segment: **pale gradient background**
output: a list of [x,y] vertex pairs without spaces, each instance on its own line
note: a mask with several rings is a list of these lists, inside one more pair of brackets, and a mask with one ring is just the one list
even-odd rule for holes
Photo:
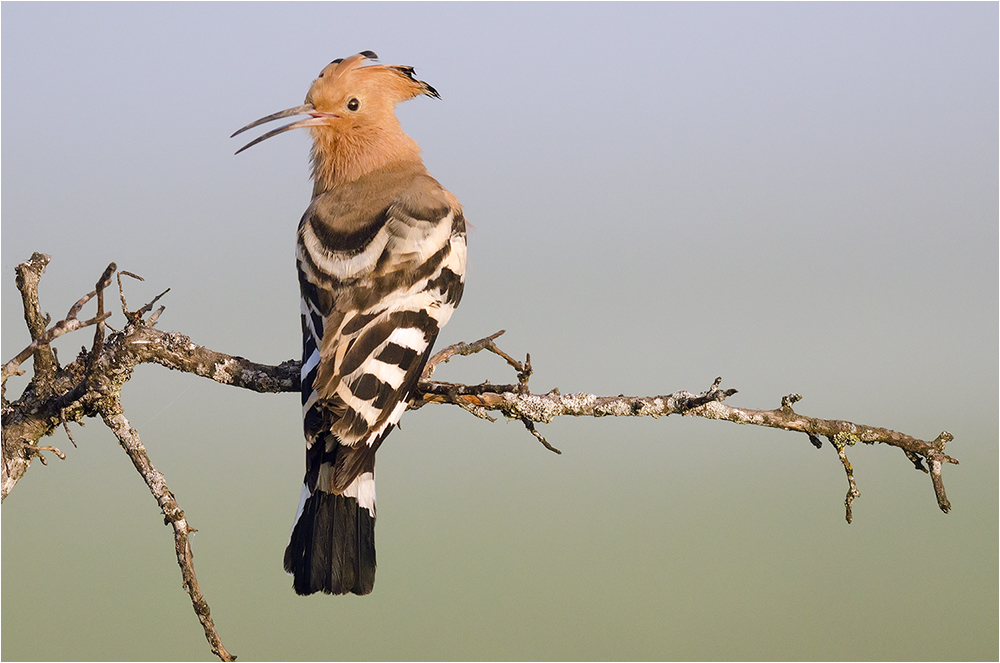
[[[929,439],[950,429],[961,466],[945,468],[952,514],[938,512],[929,480],[889,447],[852,449],[860,490],[853,526],[842,519],[846,479],[831,447],[816,452],[803,436],[695,419],[557,421],[543,431],[565,455],[549,454],[516,423],[484,423],[453,407],[412,412],[379,453],[378,577],[371,597],[295,597],[280,566],[305,462],[296,395],[259,396],[153,366],[141,367],[124,391],[127,411],[193,524],[198,575],[226,645],[242,659],[996,659],[998,655],[998,5],[978,4],[576,4],[32,5],[2,4],[2,228],[3,358],[27,343],[11,270],[37,249],[54,256],[41,290],[45,309],[61,316],[112,260],[147,279],[127,290],[133,305],[170,286],[161,324],[209,347],[273,364],[298,355],[298,302],[292,255],[296,224],[309,196],[306,134],[284,135],[235,158],[230,132],[259,116],[300,103],[313,77],[332,59],[372,48],[387,63],[411,64],[444,98],[416,100],[399,108],[404,127],[422,144],[429,169],[464,203],[471,231],[466,299],[440,341],[472,340],[505,327],[504,349],[533,356],[535,389],[648,395],[706,388],[718,374],[739,391],[733,405],[771,408],[788,392],[802,393],[801,413],[887,426]],[[211,659],[174,562],[171,537],[150,495],[109,432],[93,420],[76,434],[80,449],[55,436],[68,460],[33,466],[3,506],[3,659]],[[438,373],[443,379],[509,381],[512,375],[499,359],[456,360]],[[62,338],[60,356],[69,360],[91,335]]]

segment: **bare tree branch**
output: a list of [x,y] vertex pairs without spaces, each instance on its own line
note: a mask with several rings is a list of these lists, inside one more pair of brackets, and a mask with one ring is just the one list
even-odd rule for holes
[[[17,281],[32,342],[3,366],[3,446],[0,500],[6,497],[37,456],[44,464],[43,450],[66,458],[56,447],[39,445],[39,440],[63,426],[72,442],[68,422],[99,416],[112,431],[143,478],[174,531],[175,549],[184,584],[213,652],[222,660],[236,660],[224,647],[212,621],[208,604],[198,587],[189,536],[193,532],[164,479],[153,466],[137,433],[127,422],[120,400],[120,391],[137,364],[152,363],[262,393],[297,392],[300,387],[300,362],[292,359],[273,367],[195,345],[186,335],[153,328],[164,306],[149,314],[166,291],[133,313],[127,309],[121,275],[142,279],[131,272],[119,272],[118,281],[125,326],[105,337],[104,293],[117,266],[109,264],[93,291],[78,299],[65,318],[48,328],[49,318],[40,311],[37,288],[50,257],[37,253],[17,268]],[[945,431],[930,442],[884,428],[799,415],[791,406],[802,398],[796,393],[784,397],[776,410],[754,410],[729,406],[722,401],[738,392],[720,388],[720,377],[703,393],[681,391],[659,396],[600,396],[584,393],[562,395],[557,389],[544,394],[532,394],[528,385],[532,371],[529,355],[522,363],[501,350],[495,342],[503,330],[472,343],[456,343],[431,356],[409,404],[414,409],[430,404],[454,404],[481,418],[494,421],[490,411],[518,421],[549,450],[559,453],[535,427],[561,416],[693,416],[805,433],[812,444],[821,449],[823,436],[833,445],[850,484],[845,501],[846,519],[851,523],[853,500],[860,496],[845,449],[857,443],[882,443],[899,448],[916,469],[929,473],[940,510],[950,511],[941,474],[942,465],[959,463],[944,451],[953,436]],[[454,357],[474,354],[485,350],[501,357],[516,373],[517,383],[467,385],[429,380],[438,365]],[[58,336],[96,324],[93,346],[61,368],[50,344]],[[34,356],[34,376],[14,403],[6,400],[6,379],[23,373],[18,366],[30,356]],[[88,320],[77,319],[81,309],[96,296],[98,312]]]
[[[225,648],[212,620],[209,605],[198,587],[189,535],[193,532],[162,475],[152,464],[138,434],[125,417],[119,391],[137,364],[151,360],[151,350],[169,367],[179,355],[187,359],[179,364],[193,372],[229,382],[225,369],[231,364],[242,366],[238,358],[218,357],[209,351],[190,353],[193,345],[182,335],[161,334],[152,328],[157,312],[144,322],[142,318],[158,297],[135,313],[128,313],[122,293],[123,310],[129,321],[125,329],[104,340],[104,321],[108,316],[103,309],[103,293],[116,267],[113,262],[103,273],[94,291],[81,298],[70,310],[66,318],[46,331],[36,323],[42,318],[37,306],[37,279],[22,279],[19,275],[35,273],[49,261],[35,254],[33,261],[20,266],[18,283],[25,306],[26,316],[34,341],[4,367],[3,379],[18,373],[17,365],[32,354],[42,357],[43,373],[37,371],[18,401],[12,404],[3,399],[3,455],[2,498],[6,497],[36,456],[45,465],[44,451],[49,451],[64,460],[67,456],[53,446],[37,446],[37,439],[52,433],[60,423],[75,446],[68,427],[68,420],[79,420],[85,416],[100,416],[119,441],[147,485],[174,531],[175,551],[185,587],[213,653],[225,662],[237,660]],[[61,335],[93,324],[98,325],[91,351],[83,351],[72,364],[60,370],[53,354],[46,353],[52,340]],[[82,324],[77,317],[84,304],[97,296],[97,315]],[[266,379],[267,370],[253,375],[258,383]],[[213,360],[219,360],[211,369],[206,364]]]
[[845,448],[859,442],[867,444],[881,443],[900,448],[919,471],[929,472],[922,464],[921,459],[928,463],[935,493],[939,507],[943,512],[948,513],[952,507],[946,496],[940,474],[942,463],[958,464],[958,460],[944,453],[945,445],[954,439],[946,430],[929,443],[906,434],[884,428],[857,424],[840,420],[827,420],[799,415],[792,410],[791,404],[802,398],[796,394],[784,398],[782,407],[775,410],[754,410],[731,407],[720,402],[709,403],[691,414],[705,418],[729,421],[736,423],[757,425],[807,433],[811,439],[819,436],[826,437],[838,452],[847,472],[850,488],[847,500],[847,521],[851,521],[850,504],[859,494],[854,483],[851,465],[846,458]]

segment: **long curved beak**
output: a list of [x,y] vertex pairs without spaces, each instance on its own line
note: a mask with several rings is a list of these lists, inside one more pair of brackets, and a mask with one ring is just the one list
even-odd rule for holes
[[262,135],[240,148],[235,155],[269,138],[293,129],[315,126],[322,126],[327,118],[334,118],[339,116],[328,113],[317,112],[312,104],[306,104],[278,112],[256,120],[246,125],[235,132],[230,136],[232,137],[257,126],[275,120],[296,115],[309,114],[310,118],[296,121],[268,132]]

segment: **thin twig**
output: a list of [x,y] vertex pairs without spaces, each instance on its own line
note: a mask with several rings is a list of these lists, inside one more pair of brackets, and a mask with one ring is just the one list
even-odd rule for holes
[[[74,448],[77,448],[78,446],[69,428],[68,422],[65,417],[65,413],[61,411],[60,415],[62,424],[64,428],[66,434],[69,440],[73,445]],[[83,425],[81,421],[81,425]]]
[[119,289],[121,306],[124,316],[129,320],[133,319],[133,314],[129,312],[126,301],[122,279],[123,276],[127,276],[140,281],[144,281],[144,278],[132,272],[124,270],[120,270],[116,277]]
[[212,620],[210,608],[199,588],[195,571],[189,535],[196,530],[189,526],[183,512],[166,484],[164,476],[152,465],[145,448],[136,430],[129,425],[118,398],[108,398],[100,404],[101,417],[116,436],[147,485],[174,531],[176,558],[182,574],[183,584],[190,596],[194,610],[200,621],[213,652],[223,661],[235,661],[236,657],[229,653],[224,646]]
[[559,449],[553,446],[539,433],[531,420],[526,417],[522,416],[520,420],[528,431],[547,449],[561,456],[562,453]]
[[828,437],[829,441],[836,451],[841,462],[845,470],[849,485],[845,500],[846,520],[849,525],[852,521],[852,506],[855,498],[860,497],[860,493],[855,482],[853,472],[853,468],[846,454],[846,447],[854,444],[854,440],[849,436],[842,434]]
[[477,353],[491,346],[495,349],[494,340],[505,333],[505,330],[501,330],[489,336],[472,343],[459,342],[445,348],[433,355],[427,362],[421,376],[421,380],[429,380],[433,373],[439,363],[447,363],[453,356],[460,355],[465,356]]
[[[128,310],[121,276],[128,276],[139,281],[144,281],[144,278],[134,273],[122,270],[118,274],[117,278],[118,282],[122,311],[127,320],[134,322],[139,321],[144,315],[150,311],[155,303],[170,291],[170,287],[155,297],[149,302],[134,312]],[[159,310],[155,313],[145,323],[150,326],[155,325],[156,320],[165,308],[161,306]]]
[[110,312],[106,317],[104,310],[104,290],[111,284],[111,276],[117,269],[117,265],[113,262],[109,264],[96,284],[95,289],[97,300],[97,313],[95,317],[97,324],[88,369],[88,373],[92,371],[95,364],[102,351],[103,347],[105,328],[104,320],[110,316]]
[[65,460],[66,458],[65,454],[55,447],[51,446],[25,446],[26,451],[35,452],[43,465],[47,465],[47,462],[44,457],[40,452],[43,451],[47,451],[51,452],[61,460]]

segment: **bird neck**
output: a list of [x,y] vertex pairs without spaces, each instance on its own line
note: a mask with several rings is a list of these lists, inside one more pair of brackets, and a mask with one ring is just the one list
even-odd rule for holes
[[397,162],[421,162],[420,150],[416,142],[402,131],[401,126],[391,127],[354,128],[351,132],[343,133],[319,129],[313,129],[312,165],[314,185],[313,196],[333,189],[342,184],[356,180],[369,173]]

